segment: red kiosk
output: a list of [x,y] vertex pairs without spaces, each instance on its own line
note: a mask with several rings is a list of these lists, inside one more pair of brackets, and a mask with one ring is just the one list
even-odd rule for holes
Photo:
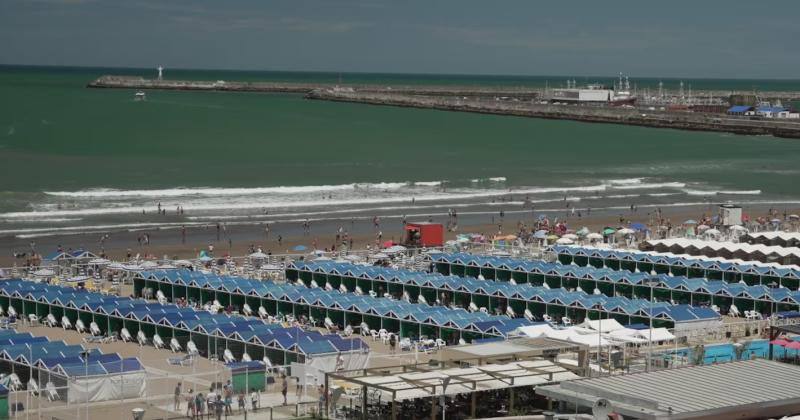
[[442,224],[436,223],[407,223],[405,227],[404,244],[405,246],[414,247],[439,247],[443,246],[444,240],[444,229]]

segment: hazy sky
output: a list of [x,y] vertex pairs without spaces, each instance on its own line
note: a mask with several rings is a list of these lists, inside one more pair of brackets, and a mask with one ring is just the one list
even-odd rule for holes
[[621,71],[636,76],[764,78],[800,78],[800,0],[751,1],[729,0],[659,1],[411,0],[0,0],[0,63],[99,66],[198,68],[284,70],[553,75],[613,75]]

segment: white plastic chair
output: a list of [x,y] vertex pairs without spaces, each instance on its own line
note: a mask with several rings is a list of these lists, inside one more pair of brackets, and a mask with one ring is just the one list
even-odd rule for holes
[[145,334],[142,330],[139,330],[137,333],[137,340],[140,345],[143,346],[147,344],[147,338]]
[[369,290],[368,295],[369,293],[369,296],[373,298],[377,298],[377,293],[373,290]]
[[102,334],[102,332],[99,327],[95,322],[91,322],[90,325],[90,333],[94,336],[101,336]]
[[360,286],[356,286],[354,294],[355,293],[357,295],[362,295],[364,294],[363,291]]
[[515,312],[511,306],[507,306],[506,311],[506,315],[507,315],[512,318],[514,318],[516,317],[516,313]]
[[33,314],[29,314],[28,317],[30,324],[37,324],[39,323],[39,319],[37,315]]
[[56,327],[58,326],[58,322],[54,315],[51,313],[52,314],[48,314],[45,322],[47,326],[52,327]]
[[2,306],[0,304],[0,316],[6,315],[5,314],[5,312]]
[[9,305],[8,309],[8,313],[9,317],[15,317],[19,318],[17,313],[14,307],[13,306]]
[[158,349],[164,348],[166,347],[164,342],[160,335],[156,333],[153,337],[152,341],[155,348]]
[[243,314],[247,316],[252,316],[253,312],[249,304],[245,303],[242,310]]
[[435,346],[440,349],[446,346],[447,344],[443,339],[439,338],[438,337],[435,341]]
[[412,343],[410,338],[406,337],[400,340],[399,345],[401,351],[411,350],[412,346]]
[[34,396],[35,395],[38,395],[40,390],[38,385],[36,381],[32,378],[30,378],[27,385],[27,390],[32,392]]
[[81,319],[78,319],[75,324],[75,328],[79,333],[83,333],[86,332],[86,328],[85,325]]
[[193,341],[188,341],[187,344],[187,353],[191,355],[198,355],[199,353],[199,351]]
[[459,338],[459,345],[466,345],[467,343],[463,338]]
[[179,342],[176,338],[172,338],[170,341],[170,349],[171,349],[173,353],[177,353],[181,351],[182,351],[182,347]]
[[346,286],[342,283],[341,285],[340,283],[339,291],[342,293],[349,293],[349,291]]
[[73,328],[73,326],[71,322],[67,316],[62,316],[61,323],[62,326],[64,330],[68,330]]
[[740,317],[741,315],[741,313],[738,308],[735,304],[732,304],[729,309],[729,314],[732,316],[736,317]]
[[369,336],[370,334],[370,330],[368,324],[364,322],[363,321],[360,325],[360,331],[362,336]]
[[133,338],[127,328],[122,328],[120,332],[121,339],[125,342],[129,342],[133,341]]
[[552,318],[548,313],[547,315],[546,313],[542,315],[542,319],[546,322],[550,323],[554,321],[553,320]]
[[470,302],[469,307],[468,305],[468,310],[471,312],[475,312],[479,311],[479,309],[477,305],[473,302]]
[[47,382],[46,385],[46,394],[49,401],[55,401],[60,400],[60,397],[55,386],[53,382]]
[[314,280],[311,280],[310,284],[310,288],[319,288],[319,287],[318,283]]
[[569,317],[565,316],[563,318],[562,316],[562,321],[565,326],[570,326],[572,325],[572,321]]
[[480,306],[479,311],[483,313],[488,314],[488,311],[486,307],[481,307]]
[[252,359],[249,354],[245,352],[242,356],[242,361],[244,362],[248,362],[252,361]]
[[409,293],[406,291],[403,292],[402,300],[406,302],[411,302],[411,299]]
[[270,316],[269,315],[266,310],[263,306],[259,306],[258,312],[261,319],[266,319]]
[[417,302],[420,304],[428,304],[428,303],[425,297],[421,294],[417,296]]
[[167,299],[163,292],[160,290],[158,290],[156,294],[157,299],[159,303],[164,304],[168,303]]
[[333,291],[334,289],[330,282],[326,282],[325,289],[327,291]]
[[350,337],[353,333],[353,328],[351,325],[347,325],[344,329],[342,333],[342,336],[346,337]]
[[330,318],[329,317],[325,317],[324,321],[324,325],[326,329],[330,330],[334,329],[334,324]]
[[371,331],[370,329],[370,334],[373,340],[373,341],[377,341],[379,339],[379,335],[377,331],[373,329]]

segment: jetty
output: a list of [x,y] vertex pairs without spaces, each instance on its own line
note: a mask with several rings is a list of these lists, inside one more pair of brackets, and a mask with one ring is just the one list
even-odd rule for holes
[[800,138],[800,122],[772,120],[758,120],[737,118],[722,114],[649,110],[638,108],[587,106],[545,104],[512,100],[459,97],[435,97],[427,96],[348,91],[329,89],[310,92],[305,97],[312,100],[322,100],[432,109],[537,118],[570,120],[595,123],[605,123],[622,124],[660,128],[723,132],[746,135],[769,135],[777,137]]
[[[622,124],[648,127],[731,133],[745,135],[766,135],[788,138],[800,138],[800,120],[744,118],[717,112],[692,112],[661,107],[582,105],[573,105],[548,103],[546,89],[525,87],[459,86],[414,85],[410,86],[395,86],[372,84],[350,84],[279,82],[258,82],[148,79],[140,77],[105,75],[89,83],[88,88],[115,88],[145,90],[210,91],[302,94],[306,99],[418,108],[537,118],[570,120],[584,122]],[[800,97],[800,92],[768,92],[763,98],[789,100]],[[733,92],[713,91],[697,91],[697,96],[724,97],[730,96]]]

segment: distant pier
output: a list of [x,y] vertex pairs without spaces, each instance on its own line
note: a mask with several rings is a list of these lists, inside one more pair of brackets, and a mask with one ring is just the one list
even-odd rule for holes
[[[559,105],[540,103],[546,96],[543,89],[519,87],[443,86],[414,85],[410,86],[367,85],[350,84],[341,86],[329,83],[257,82],[168,80],[121,76],[103,76],[87,85],[91,88],[106,88],[242,92],[303,94],[307,99],[419,108],[550,119],[560,119],[586,122],[622,124],[639,126],[704,131],[723,132],[746,135],[768,135],[777,137],[800,138],[800,121],[769,119],[750,119],[715,113],[678,111],[666,109],[593,106]],[[800,92],[767,92],[766,98],[780,98],[784,100],[800,97]],[[732,92],[706,91],[695,94],[724,97]]]

